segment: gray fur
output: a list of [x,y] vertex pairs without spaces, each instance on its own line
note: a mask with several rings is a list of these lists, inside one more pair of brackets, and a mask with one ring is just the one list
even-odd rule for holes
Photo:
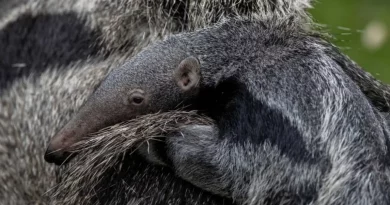
[[[7,16],[2,16],[0,26],[1,30],[25,13],[36,15],[50,13],[76,12],[77,16],[84,18],[86,27],[98,30],[101,41],[97,42],[98,55],[63,65],[50,65],[22,70],[23,74],[7,82],[7,90],[0,90],[0,170],[0,204],[51,204],[51,195],[43,195],[68,173],[65,168],[55,168],[45,163],[42,156],[48,140],[78,109],[108,71],[140,51],[143,47],[165,35],[204,27],[221,20],[222,16],[236,17],[245,16],[277,22],[290,16],[298,16],[299,20],[293,22],[292,27],[299,26],[308,19],[302,8],[309,6],[307,1],[252,1],[248,4],[231,1],[199,1],[198,7],[182,13],[175,9],[175,0],[163,5],[160,1],[78,1],[74,4],[60,1],[31,1],[24,5],[16,4],[17,8],[10,11]],[[138,159],[123,165],[130,176],[125,177],[123,172],[117,173],[118,178],[109,179],[109,183],[100,186],[104,188],[114,184],[112,191],[103,190],[108,196],[105,204],[127,203],[132,204],[230,204],[228,199],[221,200],[182,181],[165,168],[151,166]],[[261,183],[253,183],[249,190],[236,191],[236,200],[251,199],[255,202],[264,200],[258,191],[270,189],[276,182],[269,177],[275,177],[275,171],[269,170],[268,175],[257,178]],[[217,133],[212,126],[202,130],[197,126],[182,129],[189,139],[186,143],[191,142],[191,136],[203,136],[205,143],[201,144],[194,143],[189,146],[214,147],[218,145],[210,134]],[[365,73],[362,78],[353,78],[359,86],[379,95],[367,95],[374,102],[386,102],[388,97],[379,93],[389,90],[375,84],[374,80]],[[317,174],[323,176],[320,170],[299,165],[303,179],[295,178],[293,185],[306,182],[304,176],[312,176],[310,183],[316,184]],[[321,190],[321,196],[318,200],[318,204],[327,204],[328,200],[341,199],[346,198],[332,198],[347,192],[331,193],[332,189]],[[263,149],[274,155],[266,159],[281,158],[280,167],[285,168],[292,159],[280,157],[278,150],[265,144]],[[305,125],[306,121],[300,121],[295,110],[287,106],[287,116],[302,128],[302,132],[310,132]],[[217,193],[225,195],[232,190],[219,191],[226,186],[215,183],[211,186],[195,181],[188,179],[198,186],[213,190]],[[380,200],[380,192],[365,192],[361,195],[352,197],[351,200],[355,200],[359,197],[369,200],[376,196]],[[331,181],[341,174],[336,171],[326,172],[326,176],[330,176],[324,188],[336,184]],[[177,138],[176,134],[171,137],[172,147],[171,153],[178,153],[181,149],[176,143],[183,139]],[[349,167],[345,168],[352,176],[363,177],[368,175],[358,173]],[[335,108],[323,106],[329,108],[327,116],[319,119],[330,119],[325,122],[334,122],[330,112]],[[186,178],[195,176],[196,173],[184,173],[179,170],[178,174]],[[332,155],[335,143],[329,143],[328,152]],[[351,110],[347,114],[344,119],[355,119]],[[39,63],[48,60],[39,56],[33,59]],[[360,181],[372,185],[371,177]],[[292,175],[286,175],[278,170],[279,176],[287,178]],[[1,74],[9,72],[0,64]],[[277,187],[284,188],[285,184],[281,181]],[[340,74],[343,82],[347,81],[344,74]],[[30,47],[30,54],[35,53],[34,47]],[[354,67],[348,75],[357,76],[353,71]],[[328,46],[320,46],[317,48],[326,50]],[[221,151],[231,153],[232,149],[225,149]],[[234,179],[227,173],[227,181]],[[85,191],[90,191],[92,187],[83,187]],[[7,52],[1,54],[2,58],[7,57]],[[374,155],[382,150],[369,152]],[[373,172],[373,179],[380,174]],[[183,201],[182,196],[188,197],[188,201]],[[322,128],[322,132],[334,123]],[[284,105],[274,100],[275,105]],[[68,35],[72,35],[74,31],[70,29]],[[244,156],[249,152],[238,152]],[[99,173],[100,169],[89,171]],[[378,121],[373,119],[368,125]],[[248,196],[240,196],[247,191]],[[289,197],[283,198],[287,204]],[[309,141],[316,144],[322,141]],[[46,42],[52,41],[50,35]],[[144,24],[146,18],[150,24]],[[51,44],[47,43],[46,46],[50,49]],[[60,53],[69,53],[67,49]],[[196,156],[198,148],[193,150]],[[89,46],[81,49],[90,50]],[[332,100],[331,96],[323,99]],[[387,183],[386,176],[382,183]],[[376,162],[374,158],[369,165]],[[273,7],[273,2],[279,3]],[[383,139],[379,134],[377,139]],[[281,2],[286,5],[280,7]],[[341,119],[337,115],[334,119]],[[24,62],[12,62],[17,64]],[[338,98],[343,102],[344,98]],[[359,96],[364,99],[360,92]],[[57,190],[61,191],[61,186]]]
[[[166,168],[159,167],[154,168],[137,165],[127,158],[136,150],[141,150],[144,155],[154,154],[156,161],[162,162],[158,153],[150,153],[156,150],[149,146],[155,143],[160,143],[164,138],[154,138],[164,133],[178,131],[182,125],[196,124],[209,125],[213,122],[207,117],[198,115],[193,111],[189,112],[179,111],[174,111],[170,112],[150,114],[141,116],[137,118],[124,123],[107,128],[94,135],[94,138],[86,138],[82,143],[78,143],[75,147],[81,153],[70,167],[65,176],[65,180],[63,180],[49,193],[57,203],[64,204],[93,204],[97,201],[104,200],[104,197],[110,196],[118,196],[115,200],[107,201],[108,204],[115,203],[123,203],[140,195],[142,203],[147,204],[161,203],[161,199],[165,198],[162,187],[170,186],[173,190],[180,186],[188,187],[188,184],[178,181],[171,184],[160,183],[156,181],[149,181],[143,178],[148,176],[144,174],[153,170],[165,171]],[[116,181],[109,182],[106,186],[120,186],[108,192],[101,190],[103,183],[112,177],[118,177],[119,174],[126,175],[121,179],[126,182]],[[182,193],[183,197],[179,198],[170,198],[164,199],[170,201],[177,201],[177,203],[190,203],[193,198],[192,194]],[[138,193],[125,183],[144,183],[147,188],[144,193]],[[196,203],[203,204],[213,203],[214,199],[206,195],[199,199]],[[153,173],[156,175],[152,180],[161,180],[160,177],[171,178],[171,174],[160,175],[159,173]],[[161,193],[161,197],[149,197],[154,194],[153,192],[160,189]],[[134,170],[134,165],[142,169],[136,172],[130,170]],[[91,190],[86,190],[86,187],[91,187]],[[136,159],[140,157],[132,155]],[[92,170],[99,170],[98,172],[90,171]]]
[[[41,65],[48,60],[29,43],[11,45],[4,39],[5,48],[14,47],[27,52],[18,52],[20,61],[9,61],[11,64],[0,65],[1,88],[7,90],[1,90],[0,116],[0,165],[1,169],[0,180],[0,204],[50,204],[51,195],[44,195],[57,181],[61,179],[63,170],[45,163],[42,156],[48,139],[60,128],[81,105],[109,70],[121,63],[150,42],[161,36],[171,32],[177,32],[183,29],[180,24],[169,18],[169,8],[155,7],[146,9],[145,1],[124,1],[114,2],[84,1],[64,2],[60,1],[30,1],[26,4],[18,4],[8,11],[8,15],[2,17],[0,25],[2,32],[15,37],[19,35],[23,38],[30,39],[30,33],[26,32],[19,33],[13,30],[4,30],[26,14],[31,15],[33,20],[35,16],[68,12],[74,13],[86,27],[100,31],[102,40],[94,43],[103,45],[95,48],[98,55],[60,65]],[[130,163],[134,167],[138,167],[144,171],[135,169],[128,173],[134,173],[134,180],[128,180],[129,184],[111,192],[113,197],[118,193],[122,193],[121,198],[111,197],[106,199],[108,203],[119,203],[125,201],[135,201],[139,204],[158,204],[179,201],[186,194],[186,203],[191,204],[202,203],[213,204],[216,199],[210,199],[210,194],[205,194],[192,186],[185,183],[173,175],[169,170],[154,168],[139,160],[135,160]],[[54,44],[56,35],[49,35],[39,41],[45,41],[46,50],[52,50],[64,55],[77,56],[69,50],[62,50],[61,44]],[[32,66],[25,63],[15,77],[13,64],[23,64],[26,56],[34,55]],[[61,31],[63,35],[73,37],[78,30],[71,27]],[[158,16],[159,23],[149,22],[153,25],[147,25],[144,20],[148,19],[149,15]],[[18,59],[8,53],[6,48],[1,54],[3,60],[12,59]],[[39,18],[36,24],[16,24],[16,26],[25,27],[39,25]],[[127,199],[126,190],[132,190],[136,194]],[[179,188],[182,192],[170,192],[171,186]],[[66,19],[56,19],[58,24],[65,23]],[[91,45],[85,45],[79,49],[88,50]],[[41,23],[47,26],[44,30],[50,30],[52,25]],[[156,190],[161,191],[160,195],[155,195]],[[133,11],[134,15],[129,15],[128,11]],[[113,24],[119,17],[121,21]],[[141,185],[139,178],[143,179]],[[172,24],[172,30],[168,24]],[[150,179],[149,183],[144,179]],[[89,190],[90,186],[84,189]],[[94,7],[93,2],[97,2]]]
[[[9,42],[6,37],[1,42],[3,47],[1,57],[6,64],[0,64],[0,162],[1,171],[0,176],[0,204],[50,204],[51,197],[45,193],[66,175],[66,167],[58,168],[45,163],[42,156],[48,140],[73,114],[84,102],[108,71],[121,64],[151,42],[167,34],[199,28],[221,20],[223,16],[244,16],[263,15],[263,8],[271,8],[259,0],[248,3],[232,1],[206,1],[191,2],[191,7],[186,7],[183,1],[168,1],[163,4],[161,1],[101,1],[79,0],[69,1],[45,0],[23,1],[0,1],[2,11],[0,22],[0,34],[27,40],[20,42],[16,41]],[[151,166],[140,160],[130,161],[131,169],[127,171],[133,176],[126,179],[121,175],[107,184],[127,181],[114,189],[106,200],[107,204],[113,204],[123,202],[138,204],[184,203],[189,204],[214,204],[221,201],[175,177],[169,170]],[[296,12],[305,15],[302,9],[307,6],[307,1],[294,2],[289,0],[285,7],[275,7],[278,16]],[[52,51],[61,63],[46,64],[49,56],[40,56],[41,50]],[[92,44],[79,47],[80,41],[85,37],[90,38],[89,34],[97,35]],[[71,24],[79,25],[84,24],[85,31],[93,31],[85,35]],[[63,33],[53,33],[40,38],[39,31],[54,31]],[[35,34],[18,31],[35,26]],[[73,37],[63,39],[61,43],[54,38],[59,35]],[[80,51],[88,54],[91,50],[94,55],[75,56]],[[71,15],[72,19],[57,18],[65,13]],[[39,50],[30,42],[43,42]],[[61,55],[71,56],[72,61],[60,59]],[[42,15],[46,16],[51,25],[44,21]],[[126,195],[129,189],[136,195]],[[266,14],[272,16],[272,10],[268,9]],[[78,47],[78,50],[68,50],[73,46]],[[63,49],[62,43],[70,45]],[[181,201],[183,196],[187,198],[186,202]],[[18,21],[24,17],[27,21]],[[12,48],[16,52],[7,52]],[[88,191],[92,187],[83,187]],[[61,29],[61,25],[69,26]],[[224,204],[230,204],[225,199]],[[72,42],[75,36],[77,40]],[[6,29],[12,27],[16,29]]]
[[[324,52],[330,45],[318,44],[316,38],[298,27],[290,28],[291,22],[275,22],[243,21],[239,20],[227,22],[215,27],[192,33],[177,35],[154,47],[153,52],[161,48],[164,58],[182,58],[183,52],[200,58],[204,86],[216,87],[227,79],[231,78],[244,87],[238,92],[249,92],[240,101],[231,103],[248,104],[252,109],[253,103],[261,102],[262,108],[254,107],[251,112],[258,112],[265,107],[273,112],[281,113],[286,121],[298,130],[314,163],[291,163],[288,155],[267,141],[280,136],[269,136],[263,143],[255,144],[246,134],[245,130],[231,128],[228,132],[220,129],[227,129],[220,126],[207,128],[197,127],[186,128],[179,134],[168,139],[168,152],[173,161],[173,168],[178,175],[197,186],[216,194],[230,198],[241,204],[390,204],[390,176],[388,160],[389,130],[385,120],[367,98],[357,84],[360,80],[354,82],[339,63],[328,53]],[[236,113],[227,117],[234,122],[232,126],[242,126],[240,121],[252,114]],[[244,125],[244,129],[255,130],[253,126],[261,126],[257,123]],[[170,51],[171,56],[164,52],[168,47],[175,47]],[[152,56],[149,50],[139,55]],[[261,116],[273,122],[272,116]],[[282,133],[287,138],[289,133]],[[174,50],[180,51],[175,55]]]
[[370,73],[366,72],[357,64],[346,56],[341,53],[336,46],[332,45],[327,42],[322,40],[318,40],[318,44],[324,44],[324,52],[328,54],[339,66],[343,68],[344,72],[358,85],[364,94],[368,97],[375,107],[377,107],[380,111],[385,112],[389,112],[390,107],[389,104],[390,94],[390,90],[389,85],[383,83],[373,77]]
[[[281,19],[277,22],[268,19],[260,20],[235,19],[226,21],[218,25],[193,32],[174,35],[145,49],[120,68],[111,72],[92,97],[114,106],[124,95],[119,90],[129,90],[140,87],[152,96],[151,104],[155,105],[159,103],[159,109],[166,110],[188,98],[173,82],[171,72],[181,61],[189,56],[194,56],[200,60],[202,79],[200,87],[214,89],[232,79],[237,85],[238,93],[229,103],[241,108],[233,114],[228,113],[228,105],[222,105],[221,115],[229,119],[220,124],[217,117],[215,127],[197,127],[184,128],[181,133],[168,137],[168,156],[172,162],[172,167],[179,176],[197,186],[212,193],[232,199],[240,204],[390,204],[390,185],[388,157],[389,131],[385,120],[372,104],[358,85],[362,81],[350,78],[349,71],[333,57],[340,54],[326,53],[332,48],[330,44],[318,43],[318,37],[291,19]],[[286,136],[272,136],[265,136],[265,141],[258,144],[254,141],[262,134],[247,132],[254,135],[255,139],[246,136],[247,130],[255,130],[261,121],[253,122],[251,116],[266,119],[271,122],[276,122],[272,115],[261,116],[262,108],[281,114],[285,123],[291,125],[299,134],[305,144],[301,147],[290,147],[291,152],[287,152],[269,141],[279,137],[287,141],[290,133],[286,132],[278,133]],[[306,162],[289,162],[290,153],[296,149],[308,152]],[[231,123],[227,131],[224,123]],[[110,93],[109,100],[105,98],[106,93]],[[247,111],[254,113],[238,113]]]

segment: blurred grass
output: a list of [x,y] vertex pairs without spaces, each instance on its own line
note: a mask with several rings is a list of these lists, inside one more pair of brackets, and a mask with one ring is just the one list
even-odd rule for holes
[[[325,30],[335,37],[333,43],[339,46],[345,54],[349,56],[366,70],[373,74],[376,77],[387,83],[390,83],[390,0],[317,0],[314,5],[314,9],[310,10],[317,23],[324,24]],[[383,40],[373,48],[369,46],[362,39],[366,31],[369,42],[380,39],[380,34],[386,35]],[[379,25],[381,30],[375,30],[372,26],[369,30],[369,25]]]

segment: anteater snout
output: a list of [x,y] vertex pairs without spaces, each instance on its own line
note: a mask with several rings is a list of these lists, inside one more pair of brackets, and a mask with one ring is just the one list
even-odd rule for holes
[[67,163],[72,157],[73,159],[72,153],[65,151],[59,151],[53,150],[48,148],[44,156],[45,161],[46,161],[49,163],[53,163],[57,165],[61,165]]
[[75,132],[67,132],[63,130],[56,135],[52,138],[46,150],[44,157],[45,161],[56,164],[57,165],[61,165],[67,162],[74,157],[75,153],[71,152],[72,145],[74,145],[77,141],[78,137],[77,137]]

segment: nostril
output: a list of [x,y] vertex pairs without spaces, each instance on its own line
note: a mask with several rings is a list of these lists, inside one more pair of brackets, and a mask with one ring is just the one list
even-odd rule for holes
[[73,158],[75,154],[69,153],[71,152],[61,151],[53,151],[49,149],[47,149],[45,154],[44,157],[45,161],[49,163],[53,163],[57,165],[62,165],[68,162]]
[[49,163],[53,163],[57,160],[56,159],[60,158],[61,155],[63,155],[59,152],[61,151],[56,151],[49,149],[47,149],[44,156],[45,161],[47,161]]
[[74,146],[80,139],[84,134],[82,133],[89,133],[90,128],[84,122],[80,122],[77,118],[67,124],[56,134],[52,137],[48,143],[47,149],[44,155],[44,159],[49,163],[53,163],[59,165],[65,164],[72,158],[76,155],[75,147]]

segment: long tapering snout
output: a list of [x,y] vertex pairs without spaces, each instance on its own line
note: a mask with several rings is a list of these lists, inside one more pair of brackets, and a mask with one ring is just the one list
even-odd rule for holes
[[128,70],[128,66],[123,67],[115,70],[114,69],[100,85],[76,114],[50,141],[45,154],[44,158],[47,162],[59,165],[63,164],[67,162],[76,155],[76,151],[77,147],[73,146],[84,138],[88,137],[93,133],[98,131],[106,127],[122,121],[132,119],[138,115],[147,113],[152,110],[146,104],[148,97],[141,88],[132,88],[133,84],[139,84],[132,81],[139,80],[133,75],[125,74]]
[[77,119],[81,117],[76,115],[76,119],[72,119],[72,120],[61,129],[50,141],[45,153],[44,158],[47,162],[57,164],[55,165],[60,165],[65,163],[72,159],[76,154],[76,152],[74,152],[75,148],[73,145],[81,140],[89,134],[99,130],[102,126],[92,122],[82,122]]
[[65,127],[62,130],[53,137],[49,143],[49,145],[46,150],[44,157],[45,160],[50,163],[55,163],[56,165],[60,165],[70,160],[73,156],[70,149],[72,145],[76,143],[76,139],[79,138],[76,133],[77,132],[71,131],[67,131]]
[[114,101],[106,104],[100,102],[104,101],[100,98],[99,100],[93,99],[89,99],[88,101],[70,121],[50,140],[44,158],[47,162],[59,165],[64,164],[77,155],[76,151],[77,147],[73,146],[91,134],[100,130],[107,126],[109,126],[126,119],[129,116],[127,112],[117,104],[117,106]]

